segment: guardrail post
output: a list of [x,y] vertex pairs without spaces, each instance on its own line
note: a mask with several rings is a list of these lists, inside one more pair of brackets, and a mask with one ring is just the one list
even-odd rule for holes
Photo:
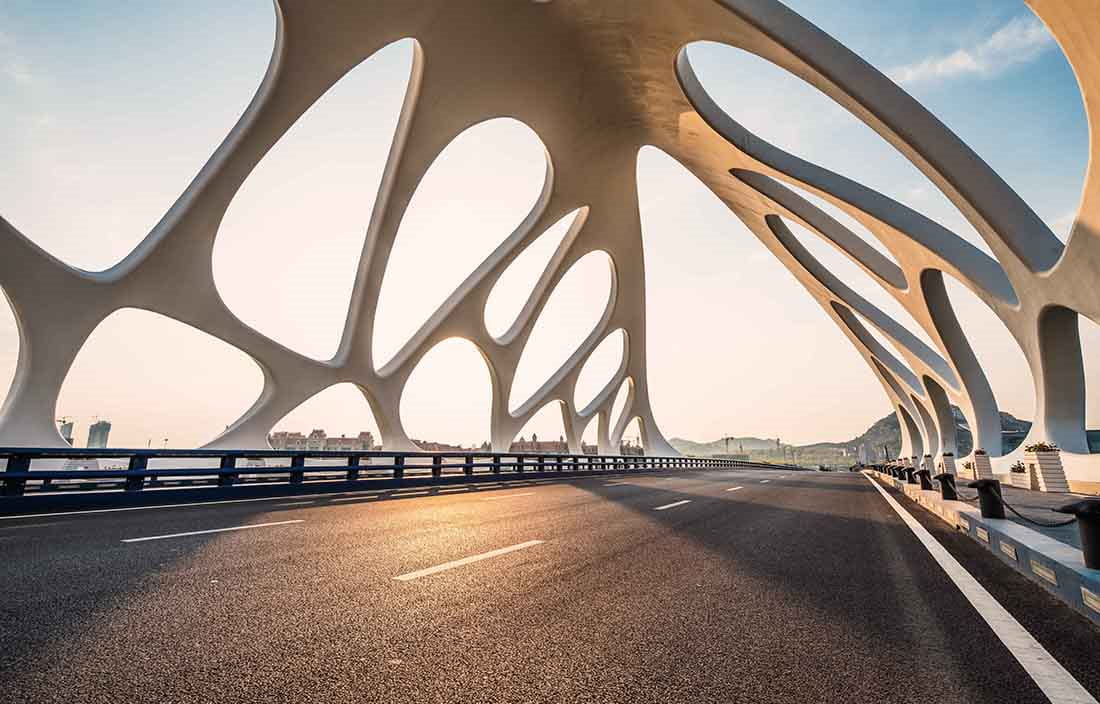
[[470,455],[466,455],[464,459],[464,468],[463,468],[465,476],[472,476],[474,472],[474,457]]
[[1086,499],[1054,509],[1059,512],[1076,516],[1086,568],[1093,570],[1100,570],[1100,499]]
[[501,455],[492,455],[492,473],[495,475],[499,475],[501,472]]
[[[233,472],[224,473],[220,472],[218,476],[217,486],[231,486],[237,481],[237,474]],[[220,470],[230,470],[235,468],[236,460],[236,456],[223,456],[220,461]]]
[[[128,472],[134,473],[139,472],[145,472],[148,465],[148,456],[144,454],[136,454],[129,459],[128,466]],[[140,491],[144,488],[145,475],[140,476],[130,476],[126,478],[124,486],[124,491]]]
[[437,480],[441,478],[442,474],[442,457],[439,455],[434,455],[432,459],[432,466],[431,471],[433,480]]
[[538,470],[537,471],[541,473],[545,471],[545,456],[539,455],[537,459]]
[[1001,499],[1001,492],[1000,481],[993,479],[984,479],[971,482],[968,486],[978,491],[981,516],[985,518],[1004,519],[1005,515],[1003,503]]
[[405,456],[401,455],[397,456],[394,456],[393,461],[394,468],[393,469],[395,480],[402,480],[404,476],[405,464]]
[[346,481],[352,481],[359,479],[359,469],[360,457],[352,455],[348,459],[348,469],[346,473]]
[[523,455],[516,455],[516,472],[522,474],[525,470],[525,463]]
[[945,472],[933,477],[940,483],[941,497],[945,500],[949,500],[953,501],[958,500],[958,496],[955,481],[955,476],[949,472]]
[[290,466],[291,468],[289,480],[290,484],[300,484],[304,483],[304,477],[305,455],[298,455],[293,457],[292,457]]
[[921,469],[915,473],[919,479],[919,482],[922,490],[932,490],[933,488],[930,475],[932,473],[927,469]]
[[579,471],[579,457],[577,456],[573,456],[572,458],[573,470],[575,472]]
[[[25,455],[12,455],[7,459],[6,473],[24,473],[30,471],[30,457]],[[3,480],[2,496],[20,496],[24,494],[26,480],[20,478],[8,477]]]

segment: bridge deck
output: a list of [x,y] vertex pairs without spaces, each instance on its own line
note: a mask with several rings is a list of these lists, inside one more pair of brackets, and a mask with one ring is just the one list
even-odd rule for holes
[[[622,477],[589,477],[536,483],[273,498],[230,503],[0,519],[0,700],[7,702],[361,702],[365,701],[686,702],[1046,702],[1037,684],[875,487],[861,475],[739,470]],[[1100,631],[963,537],[902,499],[902,505],[1094,696],[1100,691],[1095,655]]]

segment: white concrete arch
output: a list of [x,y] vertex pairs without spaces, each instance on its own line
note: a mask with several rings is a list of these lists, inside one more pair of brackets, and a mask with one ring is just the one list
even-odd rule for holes
[[[184,193],[132,253],[107,272],[90,273],[67,267],[0,219],[0,279],[18,322],[22,350],[14,382],[0,414],[0,445],[61,445],[53,423],[58,386],[91,330],[115,309],[138,306],[187,323],[245,352],[262,367],[265,387],[253,406],[213,443],[220,447],[261,447],[271,426],[305,399],[336,383],[353,382],[368,398],[386,448],[413,449],[398,412],[403,386],[425,352],[447,337],[465,337],[483,354],[492,382],[491,444],[501,452],[537,409],[560,400],[571,449],[594,418],[601,452],[615,451],[628,422],[638,417],[648,452],[672,452],[655,423],[648,393],[644,270],[635,164],[639,148],[650,144],[673,157],[717,194],[814,297],[867,361],[902,423],[906,456],[955,446],[950,406],[958,405],[973,423],[976,445],[1001,455],[998,410],[989,385],[943,290],[942,275],[954,276],[990,307],[1018,343],[1035,377],[1038,407],[1031,437],[1062,444],[1069,478],[1100,480],[1100,466],[1086,451],[1076,314],[1100,322],[1100,179],[1090,167],[1074,232],[1064,247],[1021,198],[951,131],[889,79],[777,0],[667,0],[516,2],[512,0],[380,0],[369,3],[316,3],[305,0],[277,0],[277,35],[269,69],[251,104]],[[416,40],[409,86],[363,246],[340,344],[331,360],[312,360],[288,349],[241,322],[217,295],[210,257],[221,219],[241,184],[290,126],[345,73],[381,48],[403,37]],[[380,367],[372,357],[371,344],[381,282],[403,215],[428,168],[455,137],[471,126],[496,117],[511,117],[531,127],[546,147],[546,173],[541,193],[524,221],[455,289],[389,362]],[[989,256],[942,226],[869,188],[785,152],[749,133],[716,106],[693,74],[685,47],[705,39],[748,51],[808,82],[872,128],[926,175],[973,225],[995,256]],[[614,293],[596,329],[515,414],[508,411],[508,398],[520,356],[547,298],[573,262],[593,251],[606,252],[614,268]],[[508,332],[495,339],[484,327],[485,302],[505,268],[540,234],[574,210],[576,217]],[[1029,0],[1063,47],[1079,78],[1090,119],[1100,113],[1100,60],[1093,50],[1100,22],[1090,0]],[[787,217],[834,245],[871,276],[903,307],[934,344],[929,345],[862,298],[804,251],[781,223]],[[605,388],[583,409],[574,408],[575,383],[585,361],[606,334],[621,328],[628,337],[623,362]],[[894,257],[886,257],[784,183],[821,198],[862,224]],[[897,346],[903,360],[873,342],[860,317]],[[628,379],[630,399],[621,417],[611,418],[616,391]]]

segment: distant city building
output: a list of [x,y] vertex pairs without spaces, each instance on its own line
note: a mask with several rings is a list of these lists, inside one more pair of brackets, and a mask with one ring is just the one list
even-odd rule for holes
[[92,424],[89,428],[87,448],[106,448],[108,445],[108,438],[112,426],[110,422],[105,420],[101,420]]
[[542,441],[538,440],[537,434],[533,434],[531,439],[527,440],[522,436],[512,442],[510,447],[510,451],[515,452],[524,452],[554,454],[569,454],[568,444],[562,436],[556,441]]
[[412,442],[423,451],[428,452],[456,452],[467,449],[460,446],[450,444],[431,441],[425,441],[413,439]]
[[71,446],[74,444],[73,437],[73,430],[74,424],[72,421],[64,420],[59,420],[59,432],[63,439]]
[[343,451],[347,452],[370,451],[375,449],[373,433],[364,430],[354,437],[342,435],[338,437],[328,437],[326,432],[322,429],[313,429],[307,437],[300,432],[280,431],[272,433],[268,436],[268,441],[273,449],[282,450],[317,451]]

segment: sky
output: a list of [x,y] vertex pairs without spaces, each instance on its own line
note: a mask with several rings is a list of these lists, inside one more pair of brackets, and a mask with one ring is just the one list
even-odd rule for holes
[[[45,249],[74,266],[96,271],[114,264],[136,245],[180,194],[240,115],[262,78],[273,43],[274,13],[268,0],[49,3],[0,0],[0,213]],[[671,157],[648,146],[637,159],[647,281],[649,379],[656,418],[665,435],[707,440],[729,435],[773,436],[792,443],[851,439],[891,410],[885,395],[857,352],[805,291],[724,206]],[[357,261],[411,65],[411,43],[406,39],[384,49],[344,76],[265,157],[231,204],[218,234],[213,263],[218,290],[236,315],[265,334],[311,357],[328,358],[338,342]],[[1021,0],[789,0],[788,4],[908,89],[995,168],[1064,239],[1072,223],[1087,164],[1088,129],[1076,80],[1054,40]],[[497,120],[472,127],[446,149],[424,179],[402,224],[383,286],[374,349],[379,362],[389,358],[442,300],[524,218],[540,189],[544,165],[539,136],[517,121]],[[79,445],[95,417],[113,421],[112,445],[190,447],[209,441],[253,402],[262,385],[259,369],[245,354],[193,329],[151,313],[124,309],[95,330],[64,384],[57,413],[75,420]],[[813,89],[754,56],[716,44],[697,44],[688,51],[705,88],[734,118],[776,145],[862,182],[925,213],[986,250],[972,228],[928,180],[868,128]],[[414,438],[469,444],[488,439],[489,377],[477,350],[463,340],[450,340],[433,349],[413,374],[402,401],[401,418]],[[590,331],[609,294],[607,259],[597,254],[580,261],[555,291],[523,359],[510,405],[519,406]],[[1026,419],[1033,415],[1033,387],[1023,357],[994,315],[962,286],[949,281],[951,295],[1002,408]],[[352,434],[377,428],[357,390],[339,385],[317,395],[282,420],[276,429]],[[568,224],[564,220],[538,239],[489,299],[489,330],[505,329]],[[905,324],[909,316],[852,263],[804,230],[800,239],[851,286]],[[621,353],[621,333],[613,333],[584,373],[578,396],[590,396],[609,379]],[[11,380],[18,348],[14,319],[0,298],[0,395]],[[1090,386],[1100,389],[1100,329],[1082,321]],[[562,431],[558,409],[548,406],[522,432],[556,438]],[[1100,391],[1088,399],[1089,427],[1100,427]]]

